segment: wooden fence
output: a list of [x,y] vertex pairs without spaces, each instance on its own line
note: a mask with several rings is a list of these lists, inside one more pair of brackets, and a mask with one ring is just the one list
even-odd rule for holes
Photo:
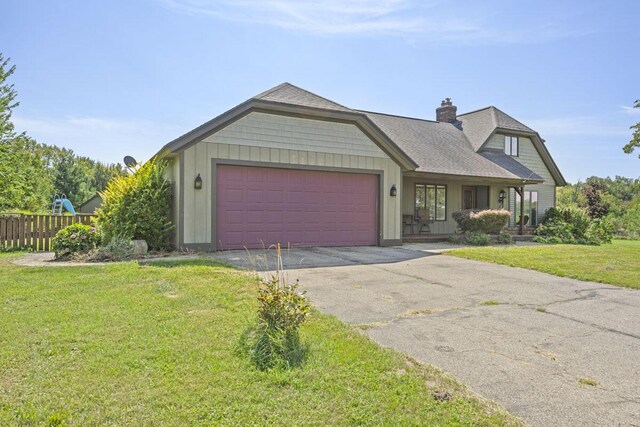
[[58,215],[5,214],[0,214],[0,249],[16,249],[20,248],[29,249],[36,251],[47,251],[51,250],[51,240],[56,234],[60,230],[71,224],[76,223],[91,224],[94,220],[96,216],[89,214],[77,214],[76,216]]

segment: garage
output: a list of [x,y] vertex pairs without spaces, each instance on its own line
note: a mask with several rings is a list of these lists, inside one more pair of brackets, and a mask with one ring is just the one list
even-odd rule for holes
[[278,243],[284,246],[349,246],[378,244],[378,198],[379,176],[375,174],[231,165],[219,164],[216,169],[215,224],[215,238],[218,250],[266,247]]

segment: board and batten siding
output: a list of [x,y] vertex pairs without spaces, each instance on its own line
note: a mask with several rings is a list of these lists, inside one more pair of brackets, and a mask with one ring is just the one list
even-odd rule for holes
[[[213,211],[211,196],[211,177],[212,159],[275,164],[299,166],[302,170],[307,166],[344,169],[356,169],[382,171],[384,181],[382,187],[383,217],[380,226],[381,240],[399,240],[401,236],[400,197],[389,197],[388,189],[395,183],[401,194],[402,169],[355,125],[256,112],[252,112],[210,136],[184,150],[184,195],[183,224],[177,224],[178,233],[183,232],[182,244],[211,244]],[[203,181],[203,190],[194,190],[192,182],[199,173]]]
[[[539,175],[544,179],[544,183],[532,185],[525,185],[525,191],[538,191],[538,215],[537,222],[540,223],[547,209],[555,206],[555,196],[556,186],[555,181],[539,154],[532,141],[526,137],[519,136],[519,155],[515,157],[516,160],[531,170]],[[484,148],[504,150],[504,139],[506,134],[501,134],[495,133],[487,142]],[[511,212],[515,212],[514,208],[515,204],[515,190],[509,189],[509,208]],[[513,214],[510,222],[510,226],[515,226],[516,219]]]

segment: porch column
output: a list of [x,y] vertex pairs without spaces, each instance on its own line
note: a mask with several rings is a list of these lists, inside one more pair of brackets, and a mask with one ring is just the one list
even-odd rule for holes
[[520,197],[520,212],[521,212],[519,224],[519,229],[518,234],[520,235],[524,235],[524,187],[513,187],[516,192]]

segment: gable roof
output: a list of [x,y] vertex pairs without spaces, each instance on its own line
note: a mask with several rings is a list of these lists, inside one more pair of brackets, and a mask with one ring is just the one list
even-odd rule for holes
[[386,153],[406,170],[450,175],[471,176],[511,180],[525,180],[543,182],[542,178],[513,159],[491,153],[478,152],[496,130],[507,130],[529,135],[555,180],[558,186],[566,183],[537,132],[493,106],[459,115],[459,121],[453,124],[352,109],[285,82],[255,96],[165,145],[158,154],[177,153],[253,111],[292,115],[301,117],[348,122],[356,125],[364,132]]
[[285,82],[253,97],[254,99],[258,99],[275,102],[303,106],[332,110],[353,112],[353,110],[303,89],[289,83]]
[[458,119],[465,134],[476,151],[480,149],[496,129],[508,130],[527,133],[535,133],[535,131],[493,106],[490,106],[482,109],[458,115]]
[[485,157],[475,151],[462,131],[449,123],[438,122],[363,111],[366,115],[419,164],[416,171],[429,173],[517,180],[544,181],[538,176],[532,177],[532,172],[523,166],[519,169],[515,168],[507,169],[492,158]]
[[348,108],[293,85],[289,83],[283,83],[253,97],[166,144],[156,155],[161,157],[173,153],[177,153],[200,141],[253,111],[323,120],[335,121],[354,124],[362,131],[392,159],[405,170],[416,170],[418,164],[362,113]]

